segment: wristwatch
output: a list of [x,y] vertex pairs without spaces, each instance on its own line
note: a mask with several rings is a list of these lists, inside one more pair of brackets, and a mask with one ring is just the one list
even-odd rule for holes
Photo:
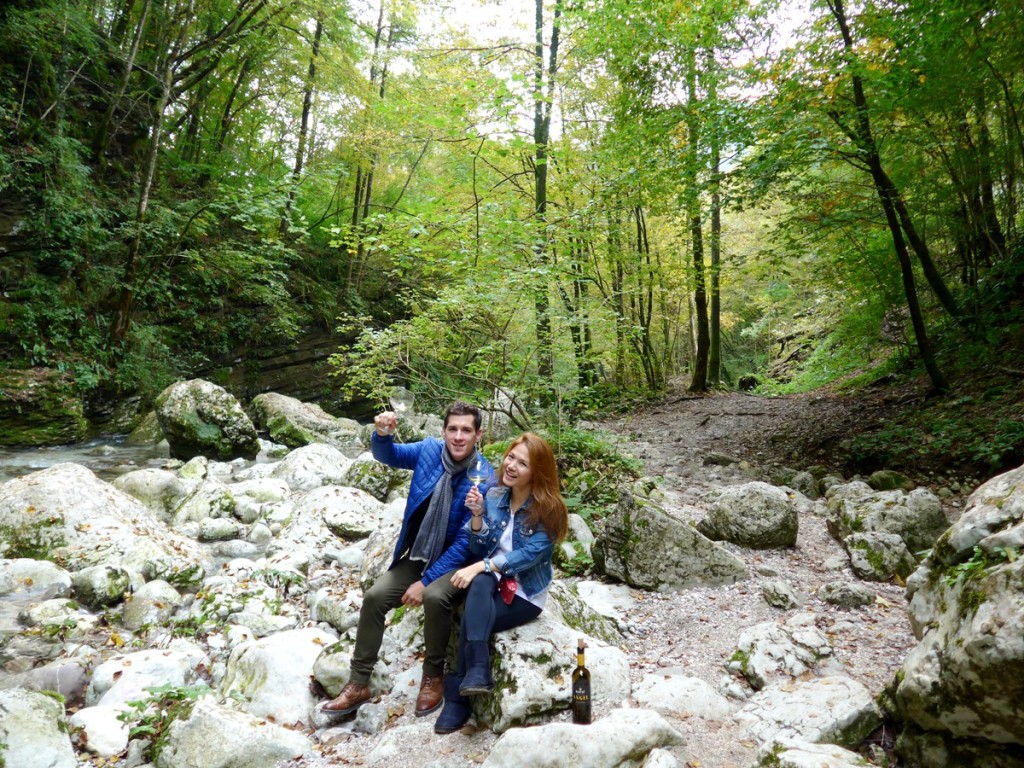
[[484,572],[488,573],[492,572],[491,562],[489,558],[484,558],[483,561],[484,568]]

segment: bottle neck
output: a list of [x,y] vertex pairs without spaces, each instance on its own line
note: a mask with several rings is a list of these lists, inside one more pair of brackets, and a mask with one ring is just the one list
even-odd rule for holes
[[577,663],[579,667],[585,667],[584,653],[582,650],[578,650],[577,655]]

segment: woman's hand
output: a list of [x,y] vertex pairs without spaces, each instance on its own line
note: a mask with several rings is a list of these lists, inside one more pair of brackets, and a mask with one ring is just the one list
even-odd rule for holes
[[397,417],[392,411],[385,411],[375,416],[374,423],[375,429],[379,437],[385,437],[393,434],[397,427]]
[[452,575],[451,580],[453,586],[462,589],[466,589],[477,575],[484,572],[484,567],[483,560],[465,567],[458,570]]

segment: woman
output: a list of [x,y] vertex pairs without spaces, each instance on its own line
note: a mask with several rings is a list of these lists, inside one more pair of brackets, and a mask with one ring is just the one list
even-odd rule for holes
[[525,624],[541,613],[553,574],[552,559],[554,548],[566,535],[568,524],[567,507],[560,494],[558,474],[552,449],[543,439],[533,433],[525,433],[511,443],[501,465],[498,485],[484,498],[476,487],[467,492],[466,503],[472,514],[469,524],[470,552],[482,559],[455,572],[451,578],[453,585],[469,589],[459,635],[456,675],[446,676],[444,683],[444,707],[435,725],[435,733],[446,734],[460,729],[470,717],[469,696],[488,692],[494,687],[490,677],[489,642],[492,633]]

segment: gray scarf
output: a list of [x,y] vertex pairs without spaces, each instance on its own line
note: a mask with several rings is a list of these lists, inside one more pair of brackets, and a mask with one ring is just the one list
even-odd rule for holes
[[475,450],[461,462],[455,463],[446,444],[442,452],[442,459],[443,472],[436,484],[419,530],[410,552],[410,560],[422,560],[427,568],[442,554],[449,520],[453,496],[452,483],[453,476],[465,470],[478,458]]

